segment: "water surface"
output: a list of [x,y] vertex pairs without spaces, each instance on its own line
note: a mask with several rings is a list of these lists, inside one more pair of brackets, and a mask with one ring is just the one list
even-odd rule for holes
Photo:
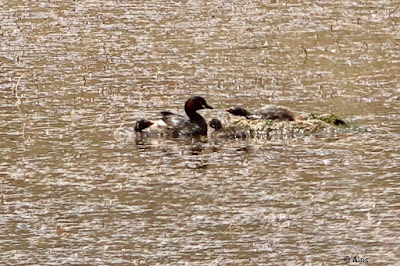
[[[6,265],[29,264],[184,264],[342,264],[345,256],[367,259],[370,264],[395,264],[400,258],[400,201],[399,197],[400,129],[399,115],[400,101],[400,11],[397,1],[197,1],[9,1],[0,2],[0,127],[0,211],[0,263]],[[202,95],[215,110],[200,111],[207,119],[216,116],[228,119],[223,110],[232,105],[242,105],[254,109],[266,104],[284,105],[296,112],[332,112],[354,125],[353,129],[289,138],[255,139],[150,139],[138,144],[115,142],[112,132],[123,123],[131,125],[140,117],[158,119],[162,110],[179,111],[190,95]]]

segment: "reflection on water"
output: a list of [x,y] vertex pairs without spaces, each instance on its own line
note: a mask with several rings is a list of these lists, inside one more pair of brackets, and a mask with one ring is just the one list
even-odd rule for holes
[[[334,264],[342,263],[345,256],[365,258],[372,264],[393,264],[398,260],[399,248],[399,141],[400,10],[394,1],[334,1],[329,3],[288,1],[58,1],[9,1],[0,3],[0,90],[1,108],[0,215],[1,264],[70,264],[154,264],[158,263],[229,264],[281,264],[325,263]],[[201,140],[154,138],[135,143],[114,142],[113,131],[122,124],[131,125],[141,117],[157,119],[162,110],[180,110],[189,95],[202,95],[216,109],[200,111],[209,120],[212,116],[227,119],[224,109],[233,105],[242,105],[254,110],[266,104],[280,104],[298,112],[332,112],[356,125],[353,129],[289,138],[223,139],[207,138]]]

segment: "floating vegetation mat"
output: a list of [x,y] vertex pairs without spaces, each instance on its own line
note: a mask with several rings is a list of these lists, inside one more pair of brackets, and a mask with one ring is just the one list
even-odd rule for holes
[[276,137],[292,137],[319,132],[326,129],[332,131],[348,127],[348,123],[333,114],[326,113],[321,115],[311,114],[302,114],[296,117],[296,121],[260,120],[262,119],[252,120],[241,117],[236,117],[227,125],[222,129],[213,133],[213,135],[220,137],[234,138],[257,137],[265,137],[269,138]]

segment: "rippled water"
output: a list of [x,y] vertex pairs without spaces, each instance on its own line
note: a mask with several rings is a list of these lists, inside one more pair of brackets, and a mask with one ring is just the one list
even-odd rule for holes
[[[176,264],[180,263],[199,264],[342,264],[344,257],[368,260],[369,264],[397,264],[400,258],[399,144],[400,140],[400,10],[398,1],[197,1],[97,1],[22,1],[0,1],[0,97],[1,101],[0,162],[0,261],[2,265],[33,264]],[[253,139],[150,139],[138,144],[115,142],[112,132],[123,123],[129,125],[142,116],[157,120],[160,111],[182,109],[183,102],[191,95],[202,95],[215,110],[200,111],[206,118],[224,116],[223,109],[236,104],[255,109],[267,103],[287,106],[296,112],[333,112],[353,124],[355,129],[293,138]]]

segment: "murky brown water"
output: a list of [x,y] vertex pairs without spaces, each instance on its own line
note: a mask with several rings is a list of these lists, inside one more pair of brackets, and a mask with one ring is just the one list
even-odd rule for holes
[[[400,259],[400,154],[399,150],[400,136],[400,10],[398,1],[137,1],[62,1],[56,0],[40,1],[0,0],[0,94],[1,103],[0,220],[0,261],[1,265],[68,264],[212,264],[343,264],[345,256],[368,259],[369,264],[397,264]],[[243,105],[256,108],[268,103],[284,105],[298,112],[334,112],[360,128],[336,133],[284,139],[208,140],[191,142],[185,139],[164,140],[152,139],[140,144],[114,142],[113,131],[122,123],[131,123],[141,117],[158,118],[161,110],[179,110],[190,95],[201,95],[216,109],[202,112],[207,118],[224,115],[222,109],[232,105]]]

